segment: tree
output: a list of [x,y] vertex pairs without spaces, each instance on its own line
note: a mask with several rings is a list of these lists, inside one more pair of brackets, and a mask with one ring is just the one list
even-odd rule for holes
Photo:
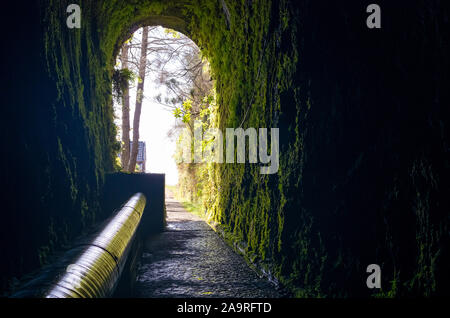
[[148,37],[149,28],[144,26],[142,33],[142,41],[140,59],[138,71],[138,82],[136,94],[136,100],[134,116],[133,123],[133,140],[130,157],[128,172],[134,172],[135,170],[139,145],[139,132],[140,118],[142,106],[144,87],[146,72],[147,59]]
[[[129,82],[126,80],[126,84],[123,90],[122,95],[122,143],[123,145],[121,159],[122,165],[122,169],[128,171],[128,169],[130,158],[130,103],[129,86]],[[122,66],[122,70],[128,69],[128,58],[129,48],[128,43],[125,43],[122,48],[121,61]]]
[[[195,118],[200,114],[203,96],[209,92],[212,82],[208,72],[204,73],[205,62],[202,58],[198,47],[187,37],[175,31],[158,27],[144,27],[142,31],[142,35],[133,37],[123,45],[120,58],[122,71],[128,68],[137,74],[136,101],[133,122],[133,142],[130,150],[130,97],[129,93],[135,81],[128,83],[121,96],[122,106],[122,140],[123,146],[121,158],[123,171],[134,172],[138,153],[140,119],[143,101],[145,97],[144,92],[145,78],[150,75],[157,82],[166,88],[166,94],[154,96],[154,100],[163,106],[171,110],[182,119],[174,129],[179,129],[190,123],[189,117]],[[182,65],[175,69],[174,65]],[[208,83],[205,90],[204,83]]]

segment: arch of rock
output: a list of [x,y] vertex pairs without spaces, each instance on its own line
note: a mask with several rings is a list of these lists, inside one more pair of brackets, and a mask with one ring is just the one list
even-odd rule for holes
[[[64,245],[94,222],[104,217],[100,201],[105,174],[113,170],[116,145],[111,96],[111,76],[115,57],[122,42],[140,26],[159,24],[188,34],[209,58],[216,83],[221,127],[238,127],[244,119],[244,127],[280,127],[280,173],[262,178],[256,165],[220,165],[212,171],[211,196],[207,205],[229,241],[241,247],[248,259],[292,289],[297,296],[388,295],[445,294],[448,262],[448,182],[443,176],[449,175],[448,136],[449,118],[444,116],[444,106],[449,104],[448,53],[448,9],[439,8],[439,1],[418,1],[407,6],[379,1],[384,13],[382,30],[370,30],[365,27],[365,8],[353,3],[313,1],[226,1],[202,0],[198,1],[96,0],[82,1],[82,29],[66,28],[66,8],[72,0],[39,0],[22,9],[15,3],[2,23],[4,43],[19,43],[2,53],[12,62],[5,66],[5,105],[12,106],[2,108],[3,128],[10,137],[3,142],[13,155],[1,155],[2,179],[9,190],[1,194],[4,205],[2,227],[2,290],[6,290],[14,279],[38,267],[56,249]],[[367,264],[381,264],[384,290],[368,290],[365,285]],[[412,17],[406,28],[400,17]],[[11,25],[18,27],[10,33]]]

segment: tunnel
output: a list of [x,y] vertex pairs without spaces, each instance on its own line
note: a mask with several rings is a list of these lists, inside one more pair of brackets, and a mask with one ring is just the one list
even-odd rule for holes
[[[10,2],[2,14],[2,81],[3,87],[2,120],[3,152],[1,158],[2,201],[1,228],[1,291],[8,296],[24,278],[51,261],[54,252],[63,249],[92,226],[110,216],[105,187],[109,177],[118,171],[115,159],[119,150],[113,118],[111,83],[115,60],[124,41],[140,27],[158,25],[178,31],[190,37],[208,59],[216,85],[219,128],[279,128],[280,163],[278,173],[261,176],[258,164],[214,164],[209,171],[211,181],[202,191],[203,205],[216,229],[250,264],[288,289],[293,297],[382,297],[441,296],[447,294],[449,256],[449,116],[449,6],[439,1],[376,1],[382,9],[382,29],[371,29],[366,26],[368,2],[300,1],[199,0],[107,0],[98,1],[38,0],[25,4]],[[367,266],[377,263],[382,268],[381,289],[366,288]],[[67,6],[78,2],[81,9],[81,28],[69,28]]]

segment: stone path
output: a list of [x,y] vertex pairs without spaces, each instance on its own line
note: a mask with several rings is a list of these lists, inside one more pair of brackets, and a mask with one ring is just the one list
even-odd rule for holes
[[147,240],[139,271],[135,297],[231,297],[270,298],[281,297],[273,285],[266,280],[258,277],[254,271],[249,268],[242,256],[237,254],[200,218],[186,211],[180,203],[173,199],[169,192],[166,198],[167,220],[167,226],[164,232]]

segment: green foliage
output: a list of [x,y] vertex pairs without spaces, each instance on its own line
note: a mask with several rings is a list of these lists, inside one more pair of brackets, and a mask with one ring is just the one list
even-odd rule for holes
[[131,70],[127,69],[115,69],[113,72],[112,78],[113,88],[113,93],[117,100],[119,100],[123,97],[123,93],[129,88],[129,83],[135,80],[135,75]]
[[176,107],[173,112],[175,118],[183,120],[182,121],[182,122],[187,124],[191,122],[192,120],[191,116],[192,104],[192,100],[188,99],[187,99],[183,102],[181,107]]
[[173,38],[180,38],[181,34],[180,36],[180,33],[172,29],[167,28],[166,27],[164,31],[166,34],[170,34]]

